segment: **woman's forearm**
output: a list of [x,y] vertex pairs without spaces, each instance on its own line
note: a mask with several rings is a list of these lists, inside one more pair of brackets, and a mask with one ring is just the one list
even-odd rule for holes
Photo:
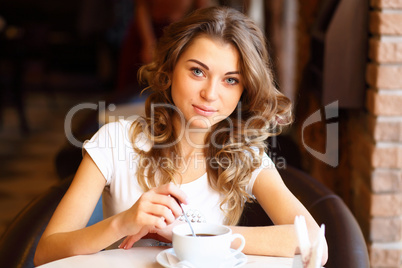
[[96,253],[112,244],[125,236],[121,231],[120,225],[121,215],[118,214],[88,227],[70,232],[65,232],[55,233],[48,236],[43,236],[40,241],[37,248],[34,260],[35,265],[39,265],[59,259],[77,255]]
[[[275,226],[254,227],[230,226],[233,232],[242,234],[245,238],[246,242],[243,252],[246,254],[274,256],[289,257],[293,257],[294,255],[299,253],[297,236],[295,230],[294,225],[273,225]],[[327,246],[325,242],[324,247],[324,252],[322,260],[322,263],[325,264],[328,257]],[[313,241],[317,238],[312,230],[310,233],[310,240]],[[239,247],[239,241],[235,240],[232,244],[233,249]]]
[[[293,225],[273,225],[275,226],[253,227],[231,226],[233,233],[238,233],[242,234],[246,238],[246,243],[243,252],[246,254],[277,256],[289,257],[294,256],[297,245],[297,239],[295,231]],[[235,240],[232,245],[235,249],[238,245],[239,241]]]

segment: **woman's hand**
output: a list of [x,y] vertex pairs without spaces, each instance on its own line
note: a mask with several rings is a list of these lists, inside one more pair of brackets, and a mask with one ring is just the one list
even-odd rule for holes
[[126,245],[128,247],[120,246],[125,248],[129,248],[137,241],[150,233],[154,233],[167,238],[171,238],[171,226],[164,231],[163,231],[167,226],[172,224],[182,213],[181,208],[173,196],[183,203],[187,204],[185,193],[175,185],[172,182],[152,189],[142,195],[132,207],[123,213],[123,218],[121,227],[125,237],[128,236],[122,244]]
[[172,241],[172,231],[175,226],[179,225],[184,223],[185,222],[178,220],[180,219],[176,219],[173,223],[168,225],[166,228],[160,229],[155,229],[151,230],[148,234],[143,237],[144,239],[148,238],[150,239],[154,239],[163,242],[167,243],[171,243]]
[[[176,226],[184,223],[184,222],[177,219],[173,223],[168,225],[167,227],[162,229],[152,228],[148,230],[144,229],[143,232],[139,232],[137,235],[133,235],[127,236],[119,246],[119,248],[128,249],[132,247],[134,243],[141,239],[152,239],[163,242],[167,243],[171,243],[172,239],[172,229]],[[145,233],[145,235],[141,236],[141,235]]]

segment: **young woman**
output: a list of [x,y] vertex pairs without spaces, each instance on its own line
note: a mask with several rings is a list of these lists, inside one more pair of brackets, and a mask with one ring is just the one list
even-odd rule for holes
[[[84,146],[83,160],[69,189],[56,210],[39,243],[35,257],[35,263],[40,264],[73,255],[95,253],[122,239],[119,247],[126,249],[143,242],[157,245],[157,241],[170,242],[172,226],[183,223],[180,219],[182,212],[174,197],[185,205],[185,211],[191,211],[193,221],[209,222],[229,225],[235,232],[243,234],[247,242],[243,251],[248,254],[293,256],[298,245],[293,223],[296,215],[305,215],[311,241],[317,237],[319,227],[310,214],[286,187],[277,171],[265,152],[265,140],[270,136],[279,134],[281,126],[291,123],[291,109],[289,101],[275,88],[270,68],[264,37],[255,24],[241,13],[229,8],[215,7],[199,10],[182,20],[169,26],[159,43],[152,63],[143,67],[139,74],[142,79],[146,80],[152,93],[146,102],[146,117],[130,121],[123,120],[103,126]],[[261,227],[236,227],[246,201],[251,201],[255,197],[276,225]],[[105,219],[89,227],[85,227],[102,192]],[[328,257],[325,249],[323,264]]]

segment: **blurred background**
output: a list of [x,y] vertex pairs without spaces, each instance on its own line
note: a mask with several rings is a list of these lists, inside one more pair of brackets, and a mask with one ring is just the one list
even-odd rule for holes
[[280,136],[279,143],[271,142],[272,158],[286,157],[286,164],[294,165],[312,175],[342,198],[358,220],[370,248],[373,267],[398,267],[402,250],[402,211],[393,207],[401,202],[402,183],[400,153],[402,121],[401,95],[402,81],[400,74],[402,34],[402,1],[328,0],[152,0],[86,0],[56,1],[0,0],[0,236],[20,210],[36,197],[73,172],[79,161],[79,147],[72,151],[65,132],[66,116],[70,110],[82,103],[97,105],[95,109],[80,109],[72,119],[73,134],[80,140],[87,139],[99,126],[97,115],[100,103],[113,104],[142,101],[138,95],[141,89],[136,80],[136,70],[152,56],[151,50],[165,26],[194,9],[210,5],[228,5],[240,10],[254,19],[266,34],[278,88],[294,102],[295,123]]
[[[113,90],[112,77],[105,78],[101,71],[100,41],[107,37],[83,35],[82,28],[82,1],[18,1],[0,1],[0,166],[0,233],[2,233],[18,212],[32,200],[60,180],[55,169],[55,157],[66,142],[64,131],[64,117],[71,107],[82,102],[96,102],[103,98]],[[84,111],[74,118],[77,122],[84,115]]]

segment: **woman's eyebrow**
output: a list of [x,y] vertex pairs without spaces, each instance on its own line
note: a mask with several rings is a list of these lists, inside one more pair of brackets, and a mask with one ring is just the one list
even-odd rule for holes
[[[209,67],[203,63],[195,59],[189,59],[188,61],[197,63],[197,64],[201,65],[204,69],[209,70]],[[239,74],[241,73],[238,71],[230,71],[232,72],[228,72],[224,75]]]
[[193,59],[189,59],[188,61],[194,62],[200,65],[207,70],[209,70],[209,67],[203,63],[197,60]]
[[224,75],[238,74],[240,74],[240,72],[238,71],[231,71],[233,72],[228,72]]

